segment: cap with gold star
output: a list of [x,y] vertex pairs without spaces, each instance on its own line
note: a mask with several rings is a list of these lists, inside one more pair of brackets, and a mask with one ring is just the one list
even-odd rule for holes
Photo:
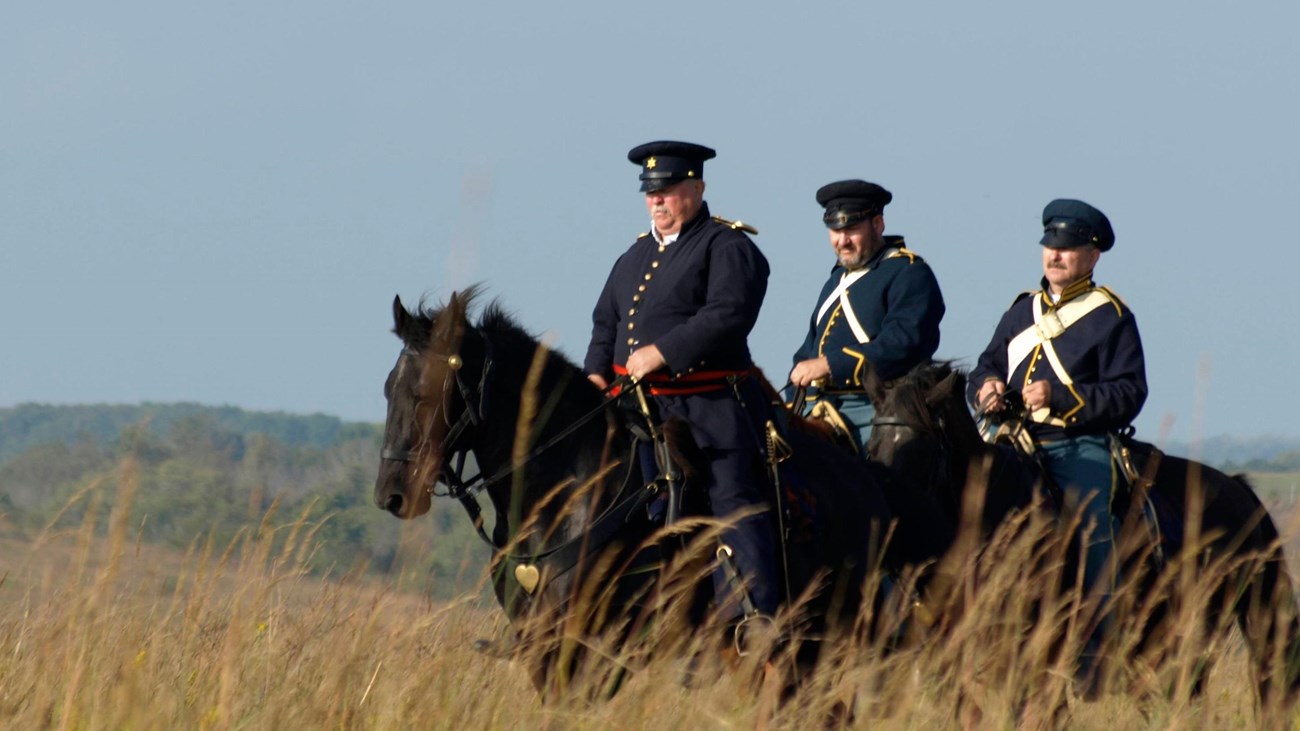
[[702,179],[702,170],[704,161],[714,158],[717,152],[711,148],[693,143],[676,141],[654,141],[634,147],[628,154],[628,160],[643,167],[640,176],[642,192],[654,192],[688,179]]

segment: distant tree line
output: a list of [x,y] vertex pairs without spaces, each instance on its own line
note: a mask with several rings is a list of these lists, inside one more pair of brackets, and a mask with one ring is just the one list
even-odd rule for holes
[[85,440],[103,444],[117,439],[124,429],[141,427],[154,436],[166,435],[176,423],[201,416],[216,428],[230,433],[245,435],[260,434],[290,446],[307,446],[322,449],[353,439],[362,439],[375,434],[375,425],[364,423],[349,423],[325,414],[299,415],[276,412],[253,412],[229,406],[216,407],[190,403],[155,404],[144,403],[137,405],[79,405],[57,406],[38,404],[22,404],[9,408],[0,408],[0,462],[4,462],[32,446],[60,442],[68,445]]
[[[488,556],[455,501],[436,501],[432,515],[402,522],[372,505],[372,483],[377,471],[381,429],[377,424],[343,422],[333,416],[251,412],[232,407],[148,403],[134,406],[56,406],[29,404],[0,409],[0,531],[28,534],[74,527],[89,519],[103,525],[123,486],[133,487],[131,522],[140,540],[184,549],[203,539],[223,547],[251,530],[284,527],[302,519],[314,533],[310,565],[320,573],[360,570],[403,577],[426,584],[435,596],[452,596],[472,587]],[[1300,444],[1269,438],[1209,440],[1192,452],[1182,445],[1168,445],[1171,454],[1195,455],[1230,472],[1300,472]]]
[[1247,472],[1280,473],[1300,472],[1300,450],[1281,453],[1270,458],[1257,457],[1246,459],[1240,462],[1230,460],[1224,464],[1224,470],[1230,472]]
[[[1190,442],[1158,443],[1167,453],[1192,458],[1231,473],[1245,471],[1276,472],[1289,472],[1297,469],[1295,458],[1300,452],[1300,438],[1265,435],[1242,437],[1222,435]],[[1147,438],[1140,434],[1138,438]]]
[[385,574],[399,572],[427,586],[437,596],[450,596],[471,588],[488,556],[456,503],[437,501],[432,516],[404,522],[375,508],[372,492],[381,438],[380,425],[342,422],[334,417],[260,413],[187,404],[138,406],[18,406],[0,412],[0,530],[28,535],[78,526],[88,519],[103,525],[124,487],[132,487],[131,524],[139,540],[185,549],[206,539],[223,548],[251,530],[282,529],[300,520],[313,532],[310,566],[321,573],[361,570]]

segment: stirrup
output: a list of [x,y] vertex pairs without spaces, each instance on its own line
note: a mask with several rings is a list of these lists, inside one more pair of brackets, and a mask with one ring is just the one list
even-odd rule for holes
[[746,657],[751,653],[755,637],[771,636],[774,645],[778,638],[775,631],[776,624],[772,616],[756,612],[741,619],[731,627],[731,640],[738,657]]

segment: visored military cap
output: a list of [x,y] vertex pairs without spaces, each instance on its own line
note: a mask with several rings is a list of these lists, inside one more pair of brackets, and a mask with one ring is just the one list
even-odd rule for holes
[[833,230],[839,230],[881,214],[885,205],[892,201],[892,194],[884,188],[876,184],[861,180],[854,179],[830,183],[819,189],[816,194],[816,201],[825,208],[823,219],[826,226]]
[[654,192],[688,179],[702,179],[702,170],[704,161],[714,158],[717,152],[709,147],[688,142],[670,141],[654,141],[634,147],[628,154],[628,160],[642,167],[640,191],[645,192]]
[[1071,248],[1091,244],[1101,251],[1108,251],[1114,244],[1115,236],[1109,220],[1100,210],[1082,201],[1071,199],[1056,199],[1047,204],[1043,212],[1044,235],[1040,241],[1041,245],[1054,248]]

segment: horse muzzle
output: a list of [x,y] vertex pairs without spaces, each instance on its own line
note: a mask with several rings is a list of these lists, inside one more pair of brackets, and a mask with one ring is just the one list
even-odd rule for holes
[[423,488],[422,484],[432,484],[431,481],[414,479],[423,470],[415,469],[411,462],[385,459],[381,462],[380,471],[375,485],[374,498],[377,507],[401,519],[411,519],[427,513],[431,509],[432,496],[429,490]]

